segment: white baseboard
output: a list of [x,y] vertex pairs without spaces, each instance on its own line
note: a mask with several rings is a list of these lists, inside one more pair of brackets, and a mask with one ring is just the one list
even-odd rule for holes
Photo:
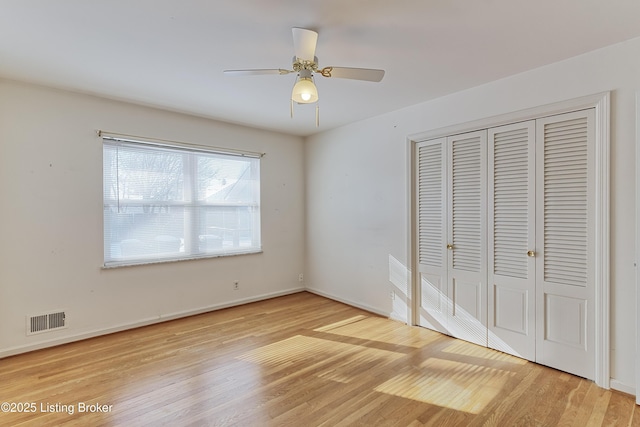
[[336,296],[310,287],[306,287],[305,290],[312,293],[355,307],[359,308],[363,310],[371,312],[390,319],[390,313],[382,311],[376,308],[363,304],[359,302],[353,301]]
[[244,298],[191,310],[188,310],[166,314],[129,323],[117,325],[107,328],[100,329],[64,337],[21,346],[17,346],[0,350],[0,359],[11,356],[69,343],[136,328],[195,315],[250,303],[305,291],[305,287],[299,287],[286,290]]
[[630,395],[635,396],[636,395],[636,391],[635,387],[626,384],[621,382],[621,381],[613,379],[611,379],[610,382],[610,388]]

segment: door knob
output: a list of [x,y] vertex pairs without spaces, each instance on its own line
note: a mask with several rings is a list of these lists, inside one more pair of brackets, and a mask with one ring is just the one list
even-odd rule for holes
[[446,248],[449,250],[452,250],[453,249],[453,245],[451,244],[447,244]]
[[533,251],[531,250],[527,252],[527,256],[531,257],[535,257],[535,251]]

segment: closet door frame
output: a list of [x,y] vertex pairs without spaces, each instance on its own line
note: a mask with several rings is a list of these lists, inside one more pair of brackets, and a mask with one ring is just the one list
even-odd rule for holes
[[[408,271],[417,272],[416,235],[415,160],[416,144],[423,141],[530,120],[558,114],[592,108],[595,112],[595,217],[594,246],[595,307],[595,382],[598,386],[606,389],[610,388],[610,246],[609,240],[610,230],[610,91],[583,97],[478,120],[471,122],[429,130],[407,136],[407,178],[408,222],[407,235]],[[410,296],[407,302],[408,313],[407,324],[416,325],[419,307],[417,274],[411,274]]]
[[640,170],[637,169],[640,164],[640,91],[636,91],[636,96],[636,256],[634,265],[636,268],[636,391],[636,404],[640,405],[640,315],[637,314],[640,309],[640,274],[638,271],[638,264],[640,261],[637,256],[640,254],[640,197],[638,197],[638,190],[640,190]]

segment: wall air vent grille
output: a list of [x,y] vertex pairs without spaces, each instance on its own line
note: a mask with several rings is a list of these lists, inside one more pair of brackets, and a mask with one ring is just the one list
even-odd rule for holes
[[60,311],[32,316],[27,316],[27,335],[31,335],[48,331],[66,328],[66,315],[64,311]]

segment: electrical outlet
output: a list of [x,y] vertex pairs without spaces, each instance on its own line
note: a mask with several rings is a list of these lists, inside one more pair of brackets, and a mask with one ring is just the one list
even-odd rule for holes
[[304,277],[303,273],[300,273],[298,277],[299,282],[303,282],[304,278]]
[[392,289],[392,291],[390,291],[390,296],[391,300],[395,300],[395,293]]
[[234,290],[238,290],[239,288],[239,282],[240,281],[236,280],[234,282]]

